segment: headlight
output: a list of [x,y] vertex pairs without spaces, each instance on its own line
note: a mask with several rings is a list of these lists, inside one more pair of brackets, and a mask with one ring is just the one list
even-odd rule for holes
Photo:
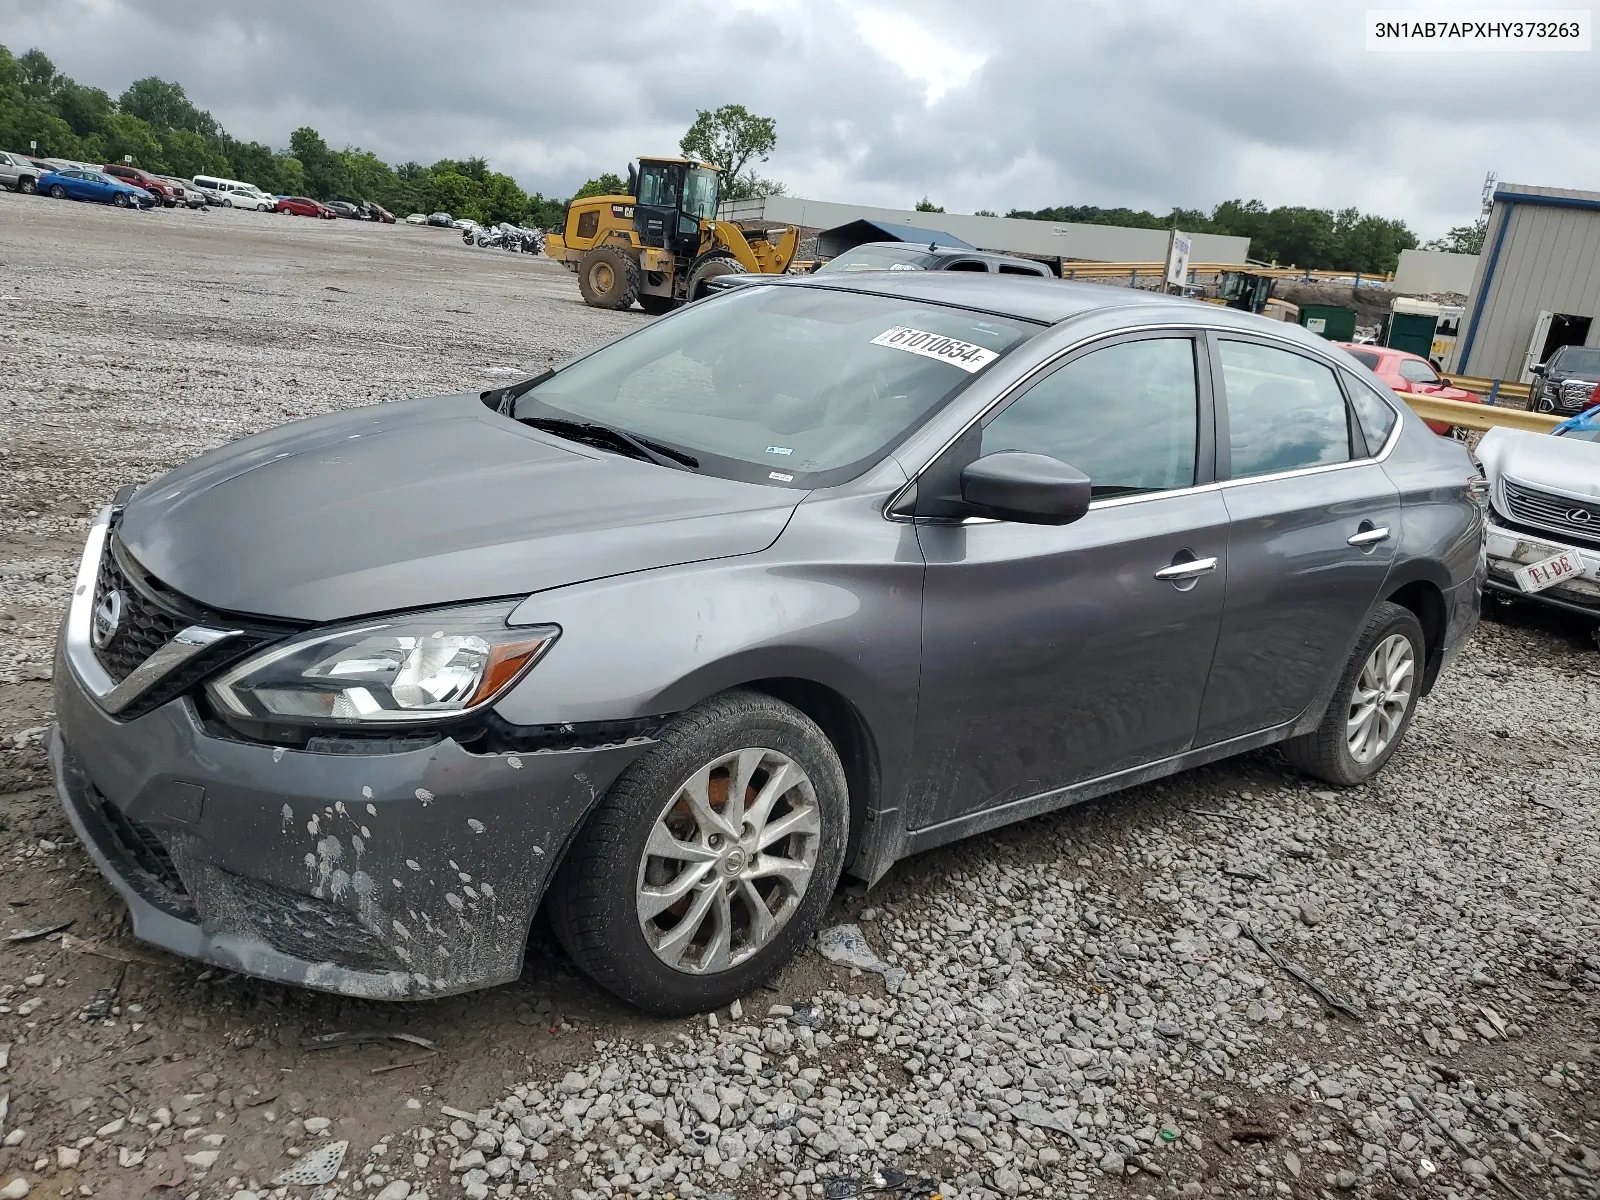
[[207,687],[210,695],[223,712],[250,719],[313,724],[406,723],[464,714],[491,703],[532,667],[560,635],[557,626],[506,627],[506,618],[516,605],[503,603],[459,608],[366,622],[333,630],[312,631],[274,646],[229,669]]

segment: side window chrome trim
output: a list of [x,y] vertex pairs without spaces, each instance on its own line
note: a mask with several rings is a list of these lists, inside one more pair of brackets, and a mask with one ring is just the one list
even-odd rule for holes
[[[948,439],[908,480],[891,494],[881,510],[885,519],[901,523],[948,523],[893,513],[893,509],[916,485],[922,474],[964,436],[973,426],[1077,352],[1097,342],[1107,342],[1133,334],[1169,332],[1174,336],[1193,337],[1206,331],[1222,336],[1232,334],[1274,343],[1333,370],[1337,379],[1347,379],[1369,390],[1394,411],[1395,407],[1384,395],[1327,353],[1270,332],[1204,323],[1138,325],[1095,334],[1073,342],[1014,382]],[[1394,449],[1402,431],[1404,414],[1397,411],[1395,422],[1383,447],[1377,453],[1361,458],[1264,475],[1217,481],[1193,487],[1092,501],[1090,510],[1196,493],[1243,484],[1285,479],[1384,462]],[[969,517],[954,525],[1003,523],[994,518]],[[1216,399],[1226,404],[1226,394]]]

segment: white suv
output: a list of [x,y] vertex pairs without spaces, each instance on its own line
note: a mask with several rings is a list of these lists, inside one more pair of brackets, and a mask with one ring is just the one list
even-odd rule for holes
[[192,183],[206,195],[210,203],[224,207],[250,208],[263,212],[274,210],[275,200],[254,185],[240,181],[206,176],[195,176]]

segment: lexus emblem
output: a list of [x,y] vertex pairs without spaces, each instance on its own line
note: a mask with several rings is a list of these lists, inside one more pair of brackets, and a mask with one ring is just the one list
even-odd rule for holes
[[1591,522],[1594,514],[1590,510],[1583,508],[1575,508],[1568,511],[1566,515],[1567,520],[1575,524],[1585,525]]
[[92,616],[92,640],[95,647],[102,649],[106,647],[119,630],[125,607],[125,598],[121,590],[113,590],[102,597],[95,607]]

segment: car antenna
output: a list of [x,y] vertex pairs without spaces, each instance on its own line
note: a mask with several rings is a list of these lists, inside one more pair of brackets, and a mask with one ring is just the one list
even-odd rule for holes
[[929,248],[930,251],[936,251],[937,247],[936,241],[930,241]]

